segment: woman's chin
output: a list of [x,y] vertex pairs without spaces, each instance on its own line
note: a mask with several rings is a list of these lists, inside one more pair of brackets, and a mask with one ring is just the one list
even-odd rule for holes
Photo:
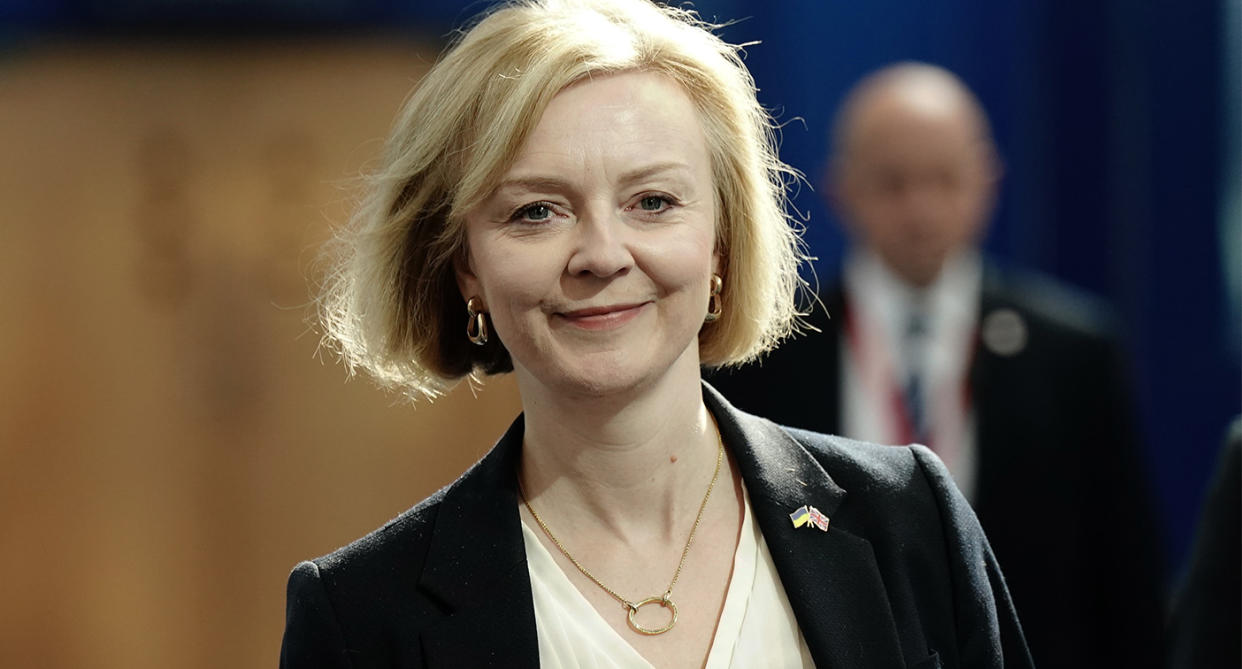
[[638,374],[630,370],[613,369],[592,369],[580,370],[564,377],[556,385],[560,392],[573,396],[602,398],[629,395],[647,384],[646,375]]
[[562,366],[539,373],[526,372],[529,381],[541,386],[553,394],[568,398],[602,398],[627,396],[651,384],[653,378],[660,376],[654,369],[640,369],[627,361],[612,359],[579,360],[575,365]]
[[587,352],[578,351],[571,355],[559,356],[557,360],[536,367],[523,365],[515,358],[515,367],[528,381],[543,387],[549,392],[566,397],[632,397],[634,393],[655,387],[672,377],[684,375],[687,381],[697,384],[699,376],[696,340],[677,355],[670,355],[668,350],[652,350],[648,347],[629,347]]

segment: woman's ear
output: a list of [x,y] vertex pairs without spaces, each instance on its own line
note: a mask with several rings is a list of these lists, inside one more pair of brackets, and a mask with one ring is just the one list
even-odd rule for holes
[[472,297],[482,297],[481,285],[472,268],[472,263],[468,247],[463,246],[454,256],[453,264],[456,281],[463,300],[468,300]]

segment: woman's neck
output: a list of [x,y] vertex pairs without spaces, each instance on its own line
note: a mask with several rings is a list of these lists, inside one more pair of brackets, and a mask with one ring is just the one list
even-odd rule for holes
[[695,514],[713,470],[719,447],[716,428],[703,403],[696,363],[692,375],[676,367],[649,387],[620,396],[572,396],[523,388],[525,429],[521,479],[526,496],[546,516],[555,516],[560,526],[595,525],[623,537],[652,533],[672,533],[684,524],[685,516]]

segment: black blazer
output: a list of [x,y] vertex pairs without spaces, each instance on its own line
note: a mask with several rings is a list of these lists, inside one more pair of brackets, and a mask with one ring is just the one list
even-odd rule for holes
[[[703,393],[749,491],[752,508],[817,667],[875,669],[1032,666],[1000,571],[977,521],[937,458],[923,447],[883,447],[785,428],[741,412],[705,384]],[[487,456],[455,482],[371,534],[327,556],[299,564],[290,577],[281,665],[287,669],[365,667],[538,667],[539,657],[531,591],[520,528],[516,479],[524,425],[520,416]],[[814,505],[831,518],[829,531],[793,527],[788,514],[804,504]]]
[[[1155,517],[1119,347],[1097,303],[1039,277],[1004,273],[987,265],[982,286],[980,321],[1001,310],[1012,310],[1025,326],[1026,344],[1020,351],[1005,356],[978,342],[969,376],[976,421],[977,472],[974,508],[1005,573],[1034,658],[1042,666],[1070,669],[1162,666],[1163,612],[1159,525]],[[818,307],[808,319],[819,331],[786,342],[758,364],[710,376],[711,381],[740,408],[782,423],[827,433],[840,433],[842,329],[845,298],[838,282],[822,296],[827,313]]]

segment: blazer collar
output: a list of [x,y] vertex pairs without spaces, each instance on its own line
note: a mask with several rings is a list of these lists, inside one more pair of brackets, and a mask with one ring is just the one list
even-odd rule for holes
[[[754,516],[760,527],[787,596],[817,667],[866,667],[880,669],[905,667],[900,640],[871,543],[849,531],[851,517],[846,501],[849,494],[837,484],[812,455],[780,427],[766,420],[738,411],[710,386],[704,383],[704,396],[730,448],[750,495]],[[827,533],[808,526],[795,528],[789,515],[803,505],[814,506],[830,518]]]
[[[898,635],[873,551],[868,541],[848,531],[847,493],[800,444],[775,423],[738,411],[708,384],[703,384],[704,400],[715,417],[750,494],[752,510],[771,553],[784,588],[816,664],[821,667],[867,666],[877,669],[904,667]],[[525,421],[519,416],[489,454],[444,492],[435,522],[419,587],[445,606],[447,617],[424,633],[423,645],[428,667],[497,666],[535,669],[539,666],[537,630],[518,510],[517,476]],[[793,527],[789,514],[802,505],[813,505],[830,518],[829,531]]]
[[448,614],[443,621],[424,632],[422,641],[428,668],[478,667],[537,668],[539,664],[536,622],[518,509],[517,475],[524,431],[524,419],[520,415],[488,454],[445,491],[438,510],[419,587],[442,604]]

